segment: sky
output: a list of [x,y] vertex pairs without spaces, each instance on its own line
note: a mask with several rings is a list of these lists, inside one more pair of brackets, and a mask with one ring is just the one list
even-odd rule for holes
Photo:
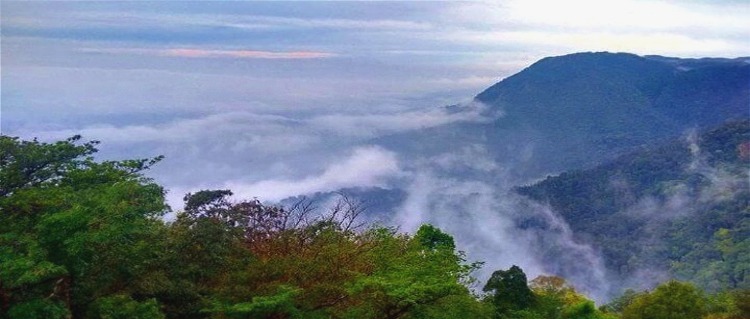
[[116,159],[167,156],[149,174],[169,190],[169,202],[177,208],[184,193],[209,188],[232,188],[240,195],[274,201],[288,196],[360,186],[386,186],[408,177],[404,158],[395,152],[372,143],[376,137],[455,122],[484,120],[479,112],[451,113],[438,107],[467,102],[484,89],[543,57],[586,51],[607,51],[687,57],[733,57],[750,55],[750,3],[743,1],[594,1],[383,2],[115,1],[5,1],[0,4],[1,52],[1,81],[0,130],[2,134],[53,141],[80,134],[86,139],[100,140],[101,158]]

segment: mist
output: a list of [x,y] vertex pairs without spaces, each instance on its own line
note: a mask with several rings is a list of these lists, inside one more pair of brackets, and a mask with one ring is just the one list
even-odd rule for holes
[[[462,150],[419,160],[409,173],[410,177],[406,188],[407,196],[403,204],[397,208],[391,222],[402,231],[413,233],[421,224],[431,224],[454,236],[459,250],[465,251],[470,262],[479,261],[485,263],[475,275],[482,286],[495,270],[507,269],[514,265],[520,266],[530,280],[541,275],[553,275],[563,277],[578,290],[600,302],[607,300],[611,289],[608,283],[608,273],[598,252],[590,246],[575,239],[567,223],[548,206],[528,200],[512,191],[515,184],[510,176],[513,167],[493,161],[481,145],[471,145]],[[531,221],[536,225],[523,227]]]

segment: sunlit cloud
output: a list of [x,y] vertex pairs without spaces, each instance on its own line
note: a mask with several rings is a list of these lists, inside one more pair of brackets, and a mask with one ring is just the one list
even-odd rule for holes
[[514,1],[499,2],[472,2],[452,5],[443,12],[444,17],[456,21],[445,27],[439,36],[451,43],[500,48],[518,48],[530,52],[543,52],[542,56],[584,51],[622,51],[640,54],[657,54],[688,57],[717,56],[728,57],[746,55],[750,47],[746,40],[750,35],[749,3],[724,3],[626,0],[614,1],[575,0],[560,2],[537,0]]
[[455,25],[474,27],[501,26],[508,28],[539,29],[545,27],[562,33],[575,30],[635,32],[656,30],[682,32],[686,31],[707,32],[747,32],[750,22],[747,18],[747,13],[750,7],[747,3],[708,3],[676,1],[663,1],[624,0],[610,1],[582,0],[558,1],[536,0],[512,0],[503,2],[481,1],[457,4],[446,9],[444,15],[452,17],[456,21]]
[[250,59],[315,59],[335,57],[337,54],[328,52],[308,51],[272,51],[250,50],[219,50],[209,49],[187,48],[155,49],[127,48],[84,48],[79,51],[86,53],[111,54],[130,54],[187,58],[227,58]]
[[742,55],[748,49],[741,43],[719,38],[694,37],[684,34],[663,32],[645,33],[622,33],[602,31],[561,32],[551,31],[509,31],[489,32],[462,30],[445,36],[455,41],[468,42],[486,45],[512,45],[530,47],[534,47],[552,54],[559,54],[577,51],[596,51],[629,52],[639,54],[655,54],[693,56],[715,55],[721,52]]

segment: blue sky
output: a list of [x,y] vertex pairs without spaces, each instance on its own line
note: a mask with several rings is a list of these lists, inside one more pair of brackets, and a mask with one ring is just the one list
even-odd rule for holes
[[102,141],[102,157],[115,158],[166,155],[166,160],[152,174],[169,188],[173,204],[187,191],[203,188],[234,187],[244,196],[274,197],[353,186],[387,185],[390,179],[403,177],[403,160],[399,155],[370,143],[378,136],[459,121],[482,121],[477,114],[449,114],[436,107],[469,101],[475,94],[503,78],[517,72],[542,57],[584,51],[618,51],[686,57],[733,57],[750,55],[750,4],[743,1],[531,1],[449,2],[259,2],[95,1],[77,2],[3,1],[0,8],[2,35],[2,134],[56,140],[75,134]]

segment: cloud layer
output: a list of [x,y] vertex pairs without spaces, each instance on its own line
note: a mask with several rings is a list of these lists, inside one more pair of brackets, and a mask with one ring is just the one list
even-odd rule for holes
[[396,177],[400,171],[396,154],[376,146],[368,146],[355,148],[351,155],[339,162],[334,163],[326,168],[320,175],[310,176],[297,180],[284,180],[274,179],[248,183],[240,180],[226,182],[225,186],[233,191],[238,198],[251,198],[255,197],[271,201],[279,201],[286,198],[301,195],[309,195],[319,192],[332,192],[343,188],[356,187],[364,187],[387,186],[388,179]]
[[148,55],[164,57],[199,58],[227,58],[250,59],[313,59],[326,58],[336,56],[334,53],[309,51],[292,51],[280,52],[253,50],[220,50],[187,48],[155,49],[121,48],[123,49],[89,49],[83,48],[80,52],[89,53],[114,54],[125,54]]

